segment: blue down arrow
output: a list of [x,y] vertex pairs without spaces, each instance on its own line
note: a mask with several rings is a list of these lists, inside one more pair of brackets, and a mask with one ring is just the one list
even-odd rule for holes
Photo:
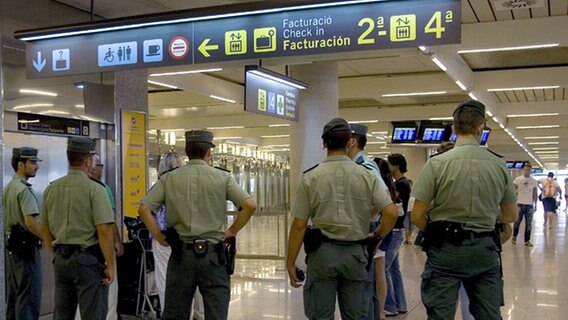
[[35,60],[32,61],[33,63],[34,68],[39,72],[41,72],[44,67],[46,63],[46,60],[41,58],[41,51],[38,51],[37,54],[37,61]]

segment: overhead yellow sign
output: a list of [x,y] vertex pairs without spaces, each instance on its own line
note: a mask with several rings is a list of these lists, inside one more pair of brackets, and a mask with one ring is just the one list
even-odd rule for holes
[[124,216],[129,217],[138,217],[137,210],[144,195],[147,189],[146,180],[147,165],[146,156],[146,114],[140,112],[122,111],[122,132],[121,137],[123,185],[123,207]]

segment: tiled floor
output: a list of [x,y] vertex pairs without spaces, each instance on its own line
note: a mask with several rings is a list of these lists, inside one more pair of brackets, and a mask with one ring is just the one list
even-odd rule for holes
[[[568,283],[562,275],[568,274],[568,263],[566,231],[566,215],[562,212],[554,229],[543,228],[542,210],[535,214],[533,225],[532,240],[534,247],[525,247],[522,242],[523,224],[516,246],[509,242],[505,245],[503,256],[505,279],[505,293],[506,305],[502,309],[503,319],[521,320],[528,319],[545,319],[550,320],[567,319],[568,309]],[[229,320],[282,319],[305,319],[303,313],[302,290],[291,288],[285,279],[284,262],[280,261],[238,260],[237,276],[232,278],[232,295]],[[421,303],[419,290],[420,276],[425,258],[424,253],[417,247],[411,245],[401,248],[401,261],[409,310],[407,314],[390,319],[426,319],[425,310]],[[278,245],[275,237],[266,235],[273,234],[274,219],[262,218],[252,222],[247,228],[247,241],[251,241],[258,236],[266,241],[261,246],[277,252]],[[241,243],[248,248],[251,243]],[[459,312],[455,319],[461,319]],[[337,311],[335,319],[340,319]],[[255,254],[264,254],[256,251]]]

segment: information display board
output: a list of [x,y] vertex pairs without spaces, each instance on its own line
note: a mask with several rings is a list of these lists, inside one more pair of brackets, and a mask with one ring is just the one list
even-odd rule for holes
[[81,136],[89,136],[90,132],[90,125],[89,121],[74,119],[64,118],[42,115],[27,113],[17,113],[18,123],[18,130],[21,131],[37,132],[42,133],[62,135]]
[[122,111],[121,116],[122,131],[121,136],[122,153],[123,195],[123,208],[124,216],[129,217],[138,217],[137,210],[143,197],[147,191],[146,182],[147,163],[146,160],[146,114],[140,112]]
[[[27,76],[32,78],[166,66],[305,55],[324,54],[344,52],[460,43],[461,33],[461,2],[457,0],[409,0],[405,1],[377,1],[329,3],[325,6],[275,10],[260,10],[222,18],[193,17],[190,22],[181,22],[163,25],[151,24],[145,27],[114,31],[107,30],[96,33],[33,41],[26,43]],[[22,40],[27,37],[18,35]]]

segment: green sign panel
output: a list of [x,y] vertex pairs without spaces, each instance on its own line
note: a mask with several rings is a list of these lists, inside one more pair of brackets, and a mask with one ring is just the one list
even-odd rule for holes
[[225,18],[146,27],[121,31],[114,31],[29,42],[27,49],[27,75],[32,78],[174,65],[195,64],[276,57],[322,54],[393,48],[439,45],[459,43],[461,35],[460,0],[409,0],[405,1],[377,1],[308,9],[298,9],[274,13],[254,14]]

